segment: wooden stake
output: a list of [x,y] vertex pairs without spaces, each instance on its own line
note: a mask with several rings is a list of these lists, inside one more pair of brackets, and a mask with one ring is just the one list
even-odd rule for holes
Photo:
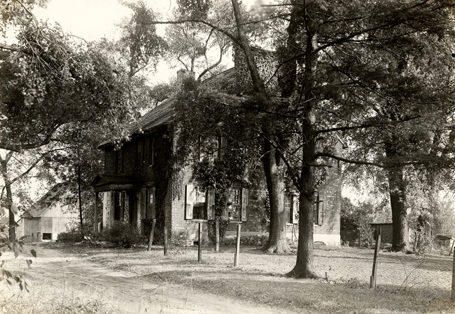
[[153,219],[152,224],[152,226],[149,237],[149,241],[147,251],[151,251],[152,244],[153,242],[155,229],[156,223],[156,219]]
[[165,225],[164,230],[164,256],[167,256],[168,250],[168,238],[167,240],[168,236],[167,237],[168,233],[167,228]]
[[198,235],[198,262],[200,263],[202,260],[202,224],[203,223],[199,222],[198,227],[199,230]]
[[377,259],[379,251],[379,249],[381,241],[381,228],[379,228],[378,231],[376,242],[374,255],[373,268],[372,275],[370,278],[370,288],[375,288],[376,286],[376,282],[377,264]]
[[452,277],[452,281],[451,298],[451,302],[455,302],[455,251],[454,253],[453,262]]
[[240,222],[238,225],[237,223],[237,236],[236,247],[236,251],[234,259],[234,267],[237,267],[239,262],[240,244],[241,226]]
[[215,222],[215,230],[216,236],[215,247],[215,251],[218,252],[219,252],[220,236],[219,219],[216,219]]

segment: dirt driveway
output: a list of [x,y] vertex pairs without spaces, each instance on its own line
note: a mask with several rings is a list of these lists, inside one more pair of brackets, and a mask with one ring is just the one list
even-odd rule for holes
[[[229,298],[193,290],[180,285],[156,283],[134,274],[122,271],[114,271],[103,266],[74,255],[66,257],[61,251],[48,249],[44,249],[37,247],[38,258],[33,258],[33,264],[29,270],[25,265],[25,257],[20,256],[16,260],[6,254],[8,269],[24,272],[31,285],[31,294],[34,290],[43,289],[45,282],[52,284],[53,290],[70,297],[81,293],[88,298],[101,298],[107,301],[111,307],[115,308],[117,313],[177,313],[181,314],[194,313],[248,313],[252,314],[283,313],[295,313],[288,310],[276,309]],[[43,292],[43,297],[53,297],[47,295]]]

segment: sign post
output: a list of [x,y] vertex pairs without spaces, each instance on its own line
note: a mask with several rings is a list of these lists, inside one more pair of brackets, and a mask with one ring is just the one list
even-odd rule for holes
[[203,222],[199,221],[198,226],[198,262],[200,263],[202,260],[202,223]]
[[451,302],[455,302],[455,252],[454,250],[453,265],[452,276],[452,280],[451,297]]
[[381,229],[379,228],[377,235],[376,243],[375,247],[374,258],[372,275],[370,278],[370,288],[375,288],[376,286],[376,282],[377,264],[377,259],[379,251],[379,249],[381,241]]
[[215,221],[215,251],[218,252],[219,252],[220,238],[219,220],[218,217]]
[[152,225],[149,237],[149,241],[147,251],[151,251],[152,244],[153,242],[155,229],[156,223],[156,219],[153,219],[152,221]]
[[236,250],[234,258],[234,267],[237,267],[239,262],[240,247],[240,243],[241,227],[241,223],[238,223],[237,226],[237,235],[236,246]]

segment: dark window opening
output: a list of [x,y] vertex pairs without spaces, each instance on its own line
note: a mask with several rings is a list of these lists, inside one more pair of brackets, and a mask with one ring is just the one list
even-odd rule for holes
[[115,152],[115,172],[119,172],[123,171],[123,150],[121,149],[116,151]]
[[207,219],[207,204],[206,199],[207,194],[203,188],[201,187],[195,187],[195,201],[193,205],[193,219]]
[[42,238],[44,240],[52,240],[52,233],[43,233]]
[[142,141],[138,141],[140,142],[137,142],[136,147],[135,166],[137,168],[138,168],[142,167],[143,159],[143,145]]
[[153,165],[155,161],[155,138],[151,138],[150,140],[149,155],[148,164]]

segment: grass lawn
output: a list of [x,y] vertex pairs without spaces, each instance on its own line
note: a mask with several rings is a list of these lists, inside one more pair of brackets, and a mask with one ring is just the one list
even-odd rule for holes
[[369,289],[369,283],[372,267],[374,250],[343,247],[338,248],[324,247],[315,249],[315,264],[321,276],[318,280],[290,279],[282,276],[294,266],[296,258],[295,254],[285,255],[272,255],[263,253],[256,247],[241,247],[239,267],[233,267],[234,255],[234,247],[222,247],[219,253],[214,252],[213,247],[204,247],[202,254],[202,262],[198,264],[197,247],[176,247],[170,250],[168,256],[163,256],[162,247],[155,247],[148,253],[144,247],[131,249],[103,249],[96,247],[71,247],[54,244],[56,248],[64,249],[68,254],[76,254],[84,259],[100,264],[110,269],[130,272],[154,282],[185,285],[190,289],[196,289],[214,294],[221,297],[225,296],[300,313],[422,313],[426,312],[443,313],[455,312],[455,306],[448,302],[450,298],[452,263],[452,257],[429,254],[423,257],[398,253],[380,252],[377,279],[377,289]]

